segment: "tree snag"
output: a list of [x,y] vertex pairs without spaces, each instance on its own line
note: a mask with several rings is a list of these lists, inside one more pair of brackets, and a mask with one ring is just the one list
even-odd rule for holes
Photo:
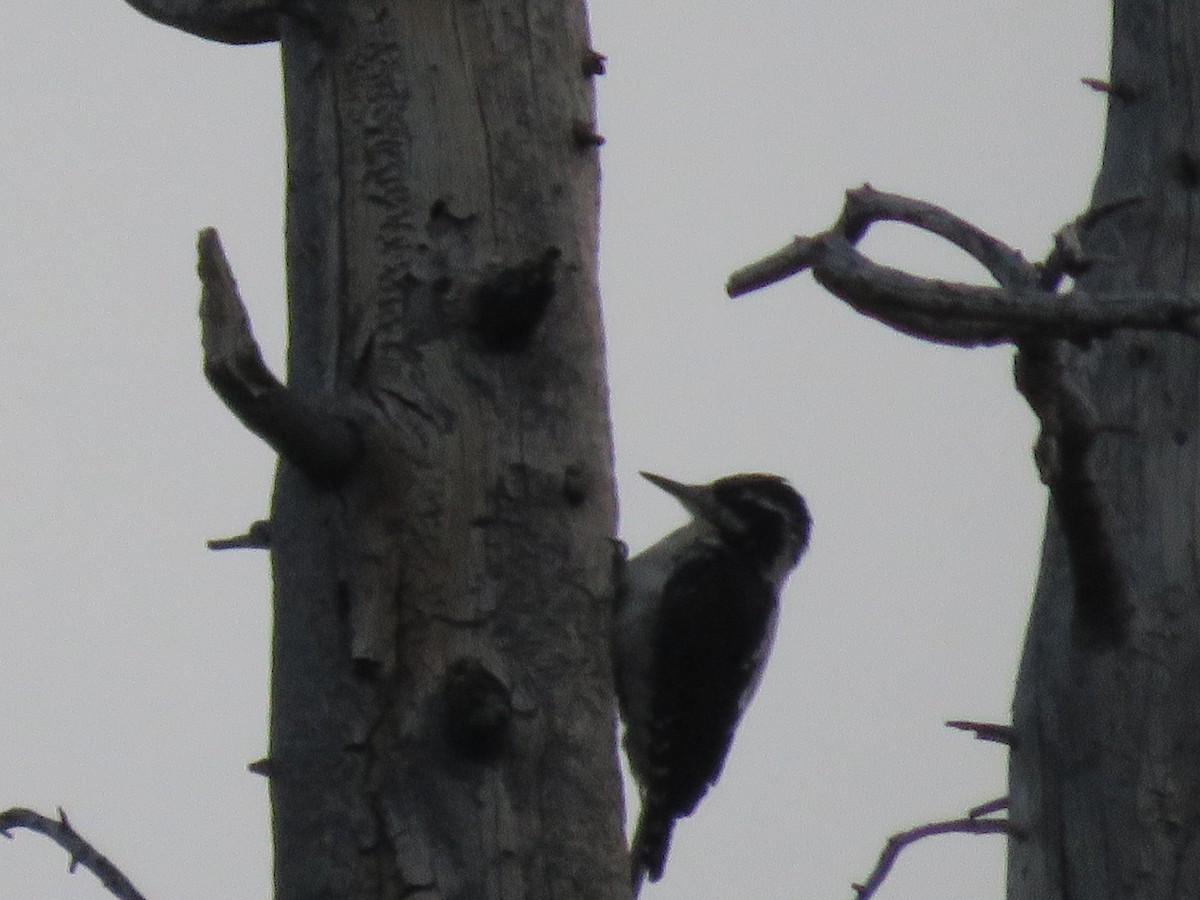
[[584,0],[493,0],[483,3],[436,0],[129,0],[135,8],[173,27],[232,44],[278,39],[283,59],[287,136],[288,371],[285,385],[264,366],[215,231],[200,234],[205,375],[234,414],[281,455],[268,532],[276,588],[270,756],[255,767],[271,786],[279,900],[346,898],[617,898],[628,893],[608,645],[615,504],[596,270],[597,142],[581,148],[577,123],[596,121]]
[[[1195,148],[1200,145],[1200,5],[1115,0],[1112,75],[1101,86],[1109,103],[1105,152],[1089,210],[1060,233],[1050,256],[1038,266],[942,209],[866,189],[850,192],[841,220],[825,234],[796,239],[785,248],[731,276],[729,288],[736,295],[810,267],[819,283],[863,313],[923,339],[964,346],[1010,342],[1018,348],[1018,384],[1042,422],[1036,462],[1051,492],[1042,564],[1016,690],[1010,768],[1011,820],[1029,839],[1009,844],[1009,900],[1173,898],[1193,890],[1200,877],[1200,568],[1196,556],[1200,460],[1196,445],[1200,414],[1200,171]],[[999,284],[995,287],[939,282],[873,264],[854,248],[864,229],[880,219],[908,222],[950,240],[983,263]],[[1060,280],[1069,274],[1075,285],[1060,291]]]

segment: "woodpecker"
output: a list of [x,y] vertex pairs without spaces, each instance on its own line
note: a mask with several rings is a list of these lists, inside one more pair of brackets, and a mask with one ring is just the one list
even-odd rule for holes
[[737,725],[759,683],[774,636],[780,588],[807,546],[812,523],[804,500],[781,476],[741,473],[701,485],[687,485],[643,471],[642,476],[678,499],[694,519],[628,561],[619,587],[614,627],[613,660],[627,758],[641,793],[641,809],[631,846],[631,877],[635,896],[645,876],[655,882],[661,877],[675,821],[690,814],[720,774]]

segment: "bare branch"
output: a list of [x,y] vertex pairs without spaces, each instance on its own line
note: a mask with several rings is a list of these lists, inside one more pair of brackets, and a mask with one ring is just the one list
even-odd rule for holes
[[[1013,301],[1019,299],[998,288],[919,278],[902,271],[874,263],[862,255],[842,236],[830,236],[822,242],[823,258],[813,273],[818,283],[861,313],[908,334],[939,343],[968,347],[1004,343],[1012,340],[1012,325],[1007,319],[1019,314]],[[1024,313],[1050,321],[1040,303],[1027,304]]]
[[[1018,252],[947,211],[933,205],[865,187],[849,193],[839,222],[830,230],[810,237],[798,237],[781,249],[731,274],[726,291],[734,298],[810,268],[818,282],[860,312],[901,331],[931,341],[961,346],[1015,343],[1025,338],[1040,337],[1080,340],[1102,336],[1118,328],[1131,327],[1183,332],[1200,338],[1200,306],[1194,298],[1175,295],[1136,293],[1093,296],[1081,291],[1059,293],[1043,285],[1043,269],[1025,261]],[[943,237],[974,257],[997,279],[999,286],[982,286],[920,277],[873,262],[855,247],[873,221],[904,221]],[[1105,211],[1089,211],[1076,222],[1089,227],[1093,218],[1135,202],[1129,199]]]
[[277,19],[287,5],[287,0],[125,0],[130,6],[153,20],[203,38],[230,44],[246,44],[273,41],[278,38]]
[[233,414],[285,458],[321,484],[336,485],[347,479],[359,463],[363,450],[358,430],[349,417],[333,412],[314,398],[303,397],[280,383],[265,365],[216,230],[209,228],[200,232],[198,242],[198,272],[202,285],[200,314],[205,376]]
[[875,894],[893,867],[901,851],[907,846],[923,838],[953,833],[972,834],[1006,834],[1018,840],[1025,838],[1024,831],[1006,819],[994,819],[975,817],[957,819],[930,823],[896,834],[889,838],[871,874],[865,882],[852,885],[858,900],[867,900]]
[[992,723],[986,723],[964,720],[950,720],[945,723],[946,727],[960,730],[973,732],[977,740],[1001,743],[1011,747],[1016,745],[1016,733],[1012,726]]
[[865,235],[871,224],[881,221],[894,221],[910,224],[946,239],[980,262],[1002,286],[1011,288],[1035,284],[1037,280],[1036,268],[1025,260],[1020,253],[972,224],[933,204],[899,195],[877,191],[868,184],[847,192],[844,206],[838,221],[831,230],[814,238],[796,237],[792,244],[734,273],[727,284],[727,292],[734,297],[773,283],[819,263],[813,254],[821,238],[836,234],[842,236],[851,245],[857,244]]
[[840,220],[835,228],[855,244],[865,235],[871,224],[881,221],[891,221],[907,223],[941,237],[957,246],[975,259],[1004,287],[1011,289],[1036,284],[1038,271],[1019,252],[949,211],[928,202],[875,190],[869,184],[846,192],[846,200]]
[[786,245],[762,258],[739,269],[730,275],[726,283],[727,296],[735,299],[743,295],[772,285],[811,268],[821,260],[821,251],[818,243],[821,236],[805,237],[797,235]]
[[121,900],[145,900],[128,879],[116,866],[76,832],[69,822],[65,813],[58,808],[58,822],[26,808],[12,808],[0,813],[0,835],[11,839],[10,829],[23,828],[45,835],[54,841],[69,854],[69,871],[74,872],[77,865],[82,865],[96,876],[110,893]]

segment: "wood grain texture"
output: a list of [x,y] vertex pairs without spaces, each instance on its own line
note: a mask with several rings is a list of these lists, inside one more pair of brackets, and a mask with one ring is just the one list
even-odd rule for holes
[[[271,762],[279,897],[613,898],[627,891],[608,643],[615,504],[596,274],[597,156],[572,140],[572,122],[594,119],[592,85],[580,68],[588,48],[583,3],[558,0],[350,2],[330,5],[316,19],[281,18],[288,134],[289,388],[333,397],[353,411],[367,449],[354,479],[338,491],[321,491],[288,464],[282,465],[271,520],[276,599]],[[478,304],[497,294],[494,285],[551,257],[555,262],[520,342],[480,340]],[[491,717],[471,697],[505,713],[486,755],[462,752],[462,726],[447,715]],[[462,699],[461,672],[488,689]]]

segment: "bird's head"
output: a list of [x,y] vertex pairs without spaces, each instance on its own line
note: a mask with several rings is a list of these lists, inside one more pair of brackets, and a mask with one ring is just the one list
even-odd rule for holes
[[643,477],[678,499],[692,515],[709,523],[731,547],[752,558],[778,578],[793,568],[808,545],[811,528],[811,519],[805,501],[785,479],[773,474],[756,473],[727,476],[706,484],[693,485],[681,483],[652,473],[642,472]]

